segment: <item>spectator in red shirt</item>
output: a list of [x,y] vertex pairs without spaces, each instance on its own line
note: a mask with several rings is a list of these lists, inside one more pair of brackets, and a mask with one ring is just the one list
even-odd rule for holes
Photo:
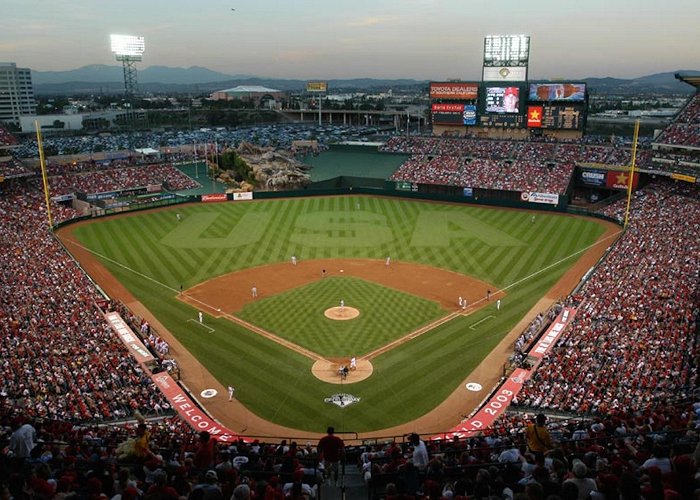
[[211,438],[211,435],[206,431],[202,431],[199,435],[199,439],[196,451],[193,460],[194,466],[201,471],[208,470],[213,463],[216,449],[216,440]]
[[344,443],[342,439],[334,435],[334,427],[330,426],[327,429],[327,435],[320,439],[317,447],[320,459],[323,461],[326,477],[330,478],[332,476],[335,484],[337,484],[338,474],[338,464],[344,456]]

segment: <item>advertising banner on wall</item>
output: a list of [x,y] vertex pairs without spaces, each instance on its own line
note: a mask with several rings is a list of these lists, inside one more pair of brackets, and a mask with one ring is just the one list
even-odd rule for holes
[[545,204],[558,205],[558,194],[543,193],[533,192],[522,192],[521,197],[522,201],[528,201],[526,202]]
[[448,82],[431,82],[429,88],[430,98],[433,99],[460,100],[475,100],[478,96],[478,83]]
[[538,128],[542,127],[542,120],[543,106],[528,106],[527,122],[527,126],[531,128]]
[[474,105],[459,103],[435,103],[431,105],[432,123],[436,124],[459,125],[476,125],[476,106]]
[[168,400],[172,406],[178,413],[182,419],[198,432],[205,431],[209,432],[217,441],[224,442],[232,442],[240,438],[234,432],[211,419],[206,413],[199,408],[189,396],[177,383],[170,375],[165,372],[155,374],[151,374],[151,378]]
[[585,185],[590,186],[601,187],[606,186],[607,180],[607,171],[594,169],[582,168],[579,172],[578,178],[581,183]]
[[214,194],[205,194],[201,195],[201,201],[204,202],[220,202],[227,201],[227,197],[226,193],[216,193]]
[[234,192],[233,195],[233,199],[234,201],[245,200],[253,200],[253,192]]
[[[629,180],[629,173],[621,171],[608,171],[606,181],[606,187],[610,189],[616,189],[625,190],[628,188]],[[635,173],[632,182],[632,189],[636,189],[639,179],[639,174]]]

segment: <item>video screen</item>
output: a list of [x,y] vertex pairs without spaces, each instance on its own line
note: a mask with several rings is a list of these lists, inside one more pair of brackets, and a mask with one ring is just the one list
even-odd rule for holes
[[512,113],[516,114],[520,112],[520,97],[519,93],[520,89],[517,87],[486,87],[486,104],[485,111],[488,113]]
[[577,101],[581,102],[585,100],[586,84],[582,83],[567,83],[545,84],[537,84],[531,83],[529,90],[529,100],[534,101]]

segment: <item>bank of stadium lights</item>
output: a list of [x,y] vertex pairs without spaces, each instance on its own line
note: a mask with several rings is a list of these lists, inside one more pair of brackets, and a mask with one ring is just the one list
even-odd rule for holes
[[484,48],[484,64],[492,63],[498,65],[504,64],[511,65],[527,64],[529,57],[529,50],[530,36],[526,35],[489,35],[485,37]]
[[143,53],[145,52],[145,46],[144,37],[129,35],[110,34],[111,46],[111,51],[116,55],[116,60],[122,62],[124,77],[125,92],[128,97],[133,96],[137,90],[137,81],[136,70],[133,64],[142,60]]

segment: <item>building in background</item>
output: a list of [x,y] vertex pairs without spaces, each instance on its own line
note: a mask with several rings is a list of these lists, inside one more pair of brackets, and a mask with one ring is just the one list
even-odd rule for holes
[[243,85],[232,88],[218,91],[211,94],[210,99],[215,100],[231,100],[238,99],[245,102],[252,102],[257,107],[271,107],[270,104],[275,105],[281,102],[285,94],[282,91],[261,86],[251,85]]
[[4,63],[0,62],[0,123],[6,123],[20,126],[20,116],[27,115],[32,115],[36,113],[36,104],[34,98],[34,93],[31,76],[31,70],[27,68],[17,68],[16,63]]

